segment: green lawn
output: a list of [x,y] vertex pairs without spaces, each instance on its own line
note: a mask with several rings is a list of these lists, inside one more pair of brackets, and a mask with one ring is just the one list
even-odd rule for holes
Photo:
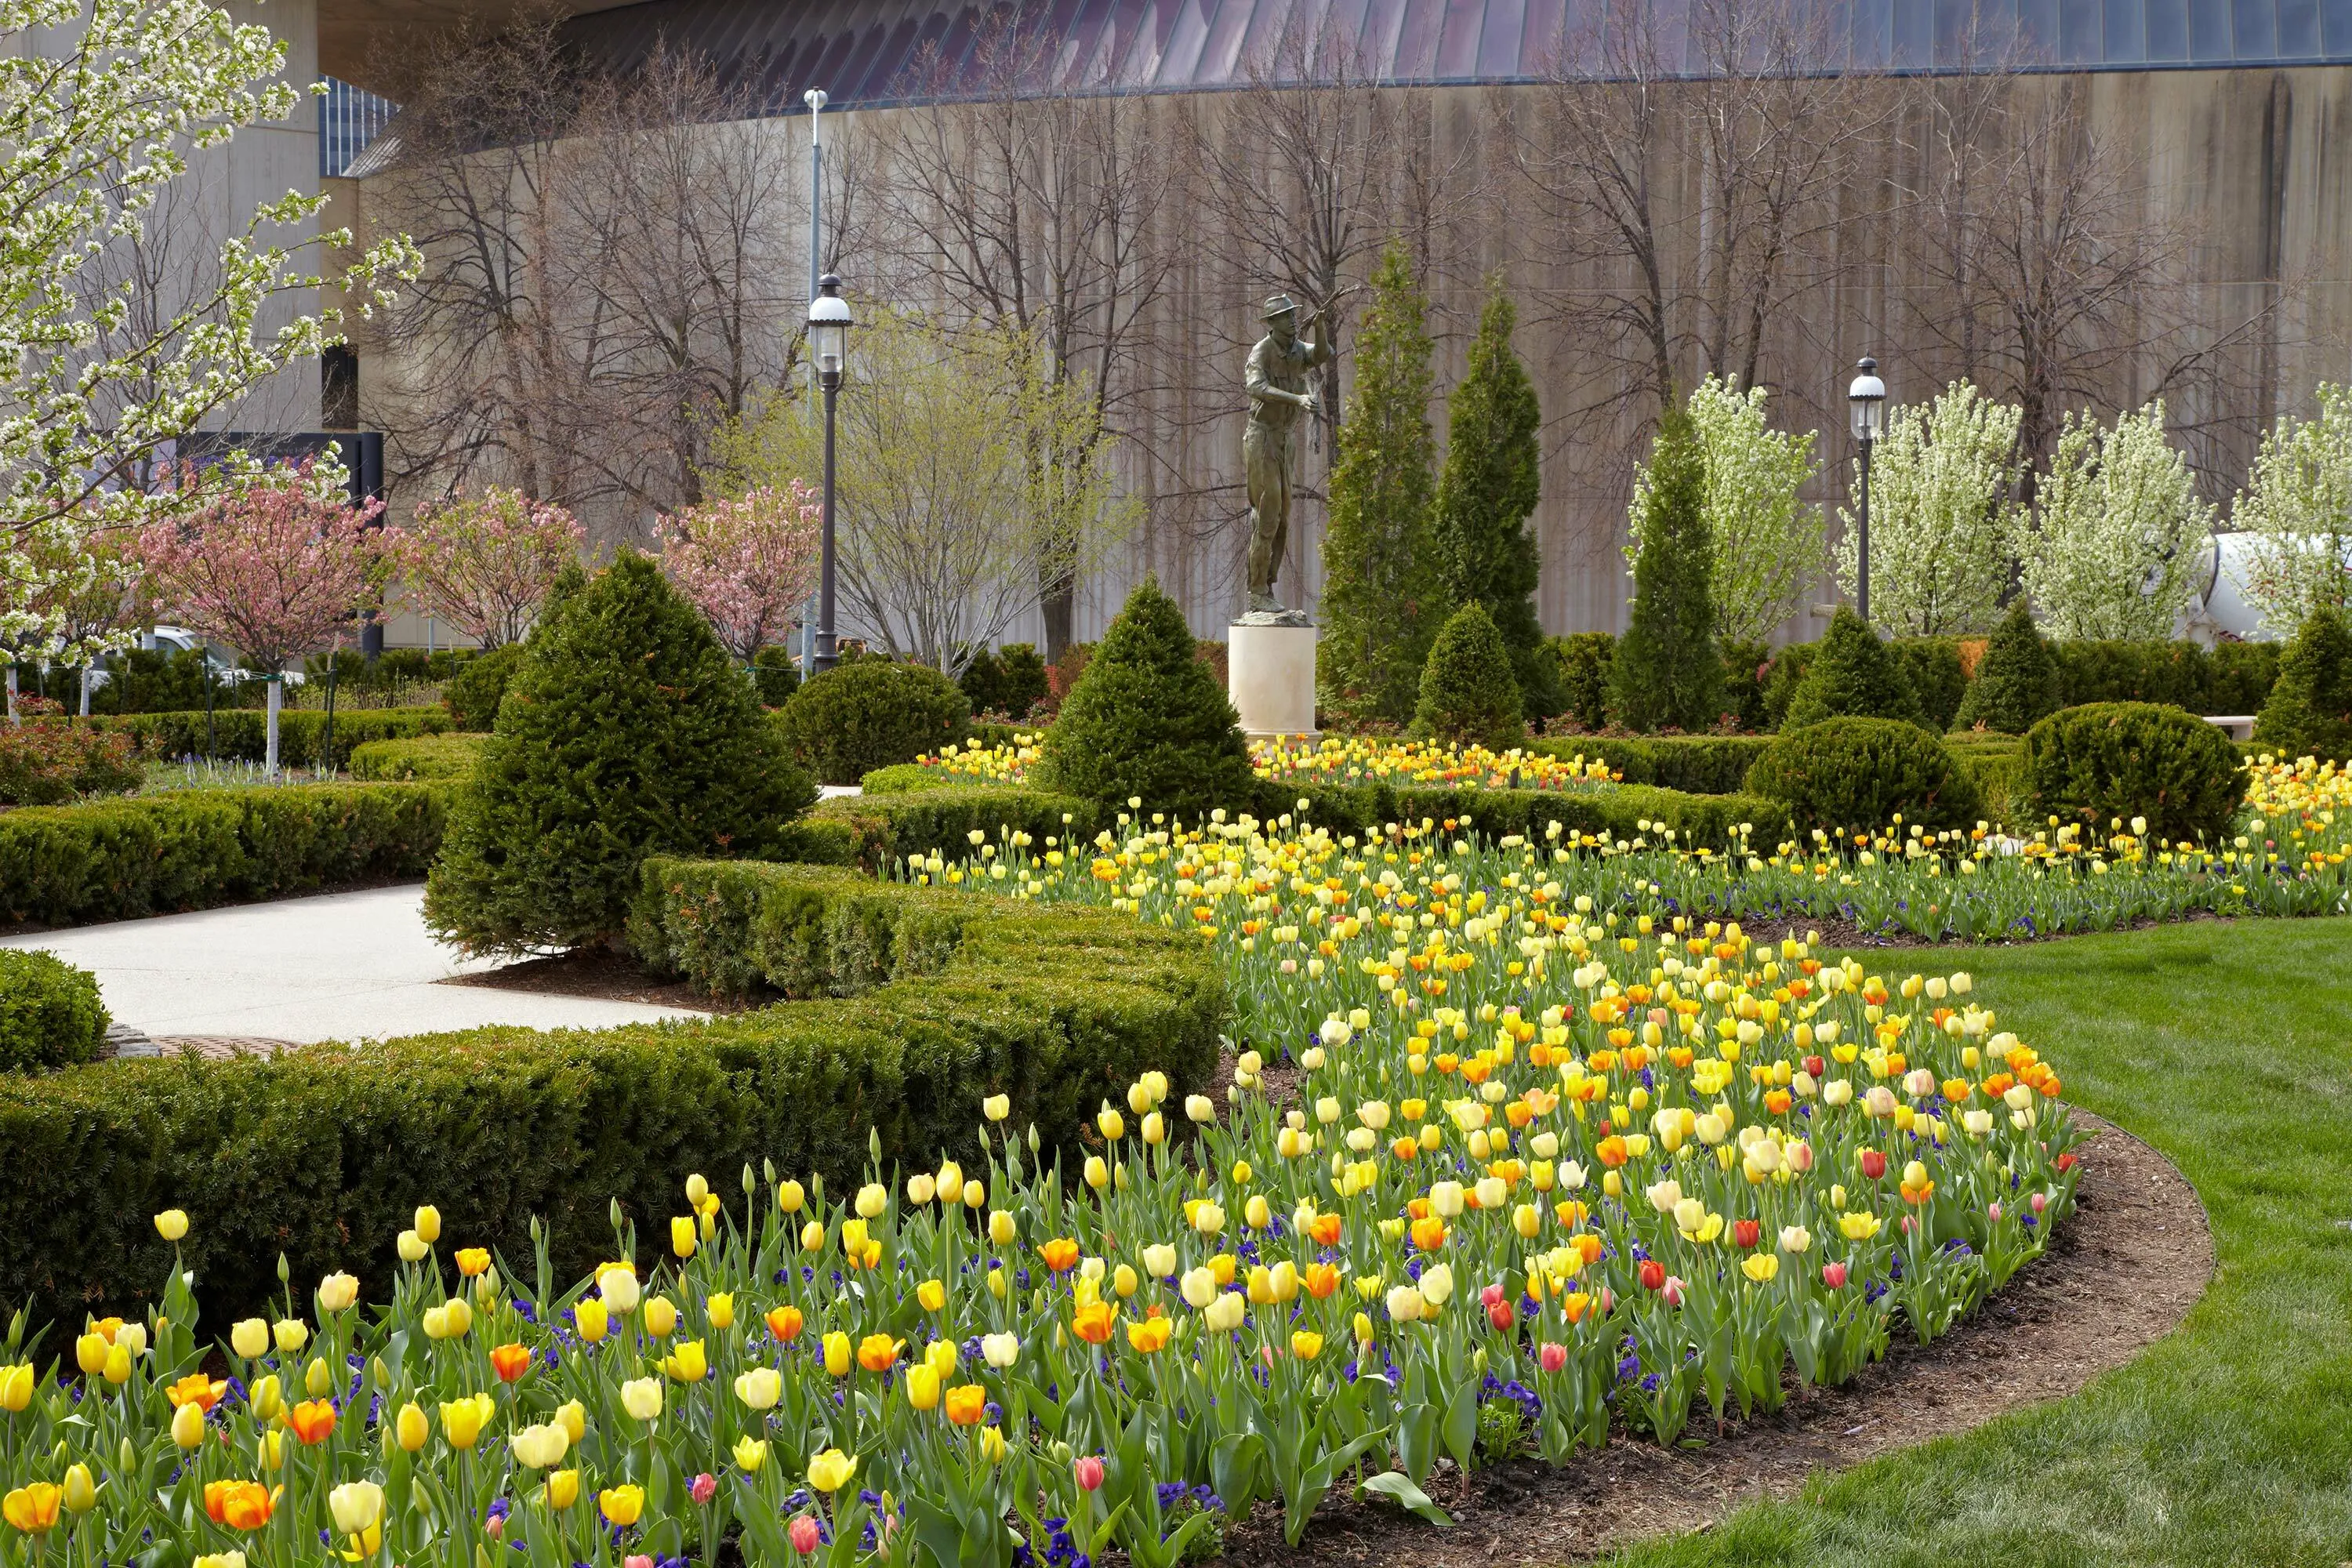
[[1655,1542],[1625,1553],[1626,1564],[1951,1565],[2343,1564],[2352,1562],[2352,921],[2205,923],[2059,941],[2027,948],[1949,953],[1979,978],[1979,997],[2059,1067],[2067,1098],[2142,1136],[2176,1163],[2208,1205],[2219,1262],[2216,1279],[2179,1331],[2075,1396],[1812,1482],[1802,1500],[1748,1508],[1714,1531]]

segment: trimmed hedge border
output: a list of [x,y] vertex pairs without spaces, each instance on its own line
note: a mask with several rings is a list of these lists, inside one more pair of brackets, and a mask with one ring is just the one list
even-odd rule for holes
[[0,914],[9,921],[63,926],[175,912],[257,899],[282,897],[354,881],[421,878],[441,842],[447,812],[446,787],[425,784],[290,785],[196,791],[0,812]]
[[[143,758],[173,759],[206,753],[206,713],[197,710],[75,719],[71,722],[129,734],[135,752]],[[445,707],[339,710],[334,718],[332,763],[341,768],[356,746],[375,741],[414,738],[456,731],[457,725]],[[213,714],[215,758],[258,761],[266,756],[267,714],[261,710],[219,708]],[[313,766],[321,763],[326,716],[321,710],[282,710],[280,717],[280,759],[289,765]],[[67,720],[53,718],[35,721],[63,724]]]
[[1747,773],[1776,738],[1768,735],[1606,737],[1601,736],[1555,736],[1530,742],[1528,751],[1565,761],[1579,756],[1601,759],[1629,784],[1647,784],[1693,795],[1728,795],[1741,792]]
[[203,1279],[208,1319],[265,1309],[281,1250],[298,1279],[345,1267],[379,1287],[394,1267],[394,1242],[419,1204],[437,1204],[450,1230],[496,1247],[528,1278],[532,1216],[547,1223],[557,1278],[577,1278],[612,1251],[608,1198],[651,1237],[696,1171],[727,1193],[746,1163],[854,1184],[875,1133],[886,1164],[974,1159],[982,1095],[1011,1094],[1013,1129],[1070,1130],[1147,1068],[1166,1072],[1178,1102],[1213,1075],[1228,1005],[1221,970],[1198,940],[1101,910],[1040,906],[889,885],[822,868],[657,860],[646,866],[646,932],[656,950],[709,971],[727,952],[753,953],[811,989],[858,993],[693,1022],[547,1033],[505,1027],[216,1062],[188,1058],[107,1062],[0,1085],[0,1143],[25,1179],[0,1184],[0,1302],[31,1305],[33,1320],[74,1323],[90,1310],[136,1310],[172,1263],[148,1216],[175,1205],[192,1215],[185,1261]]
[[487,735],[476,732],[455,731],[415,738],[370,741],[352,749],[347,763],[352,780],[363,782],[397,782],[417,780],[459,780],[470,776]]

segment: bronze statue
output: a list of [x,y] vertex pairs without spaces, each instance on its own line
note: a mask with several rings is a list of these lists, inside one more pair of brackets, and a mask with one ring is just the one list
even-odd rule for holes
[[1268,331],[1249,353],[1244,382],[1252,405],[1243,443],[1252,526],[1248,567],[1248,619],[1262,623],[1307,625],[1304,612],[1285,609],[1273,591],[1286,546],[1292,495],[1292,430],[1301,412],[1313,418],[1318,404],[1307,373],[1328,362],[1333,354],[1320,314],[1314,321],[1311,338],[1303,343],[1297,336],[1297,306],[1286,293],[1268,299],[1263,317]]

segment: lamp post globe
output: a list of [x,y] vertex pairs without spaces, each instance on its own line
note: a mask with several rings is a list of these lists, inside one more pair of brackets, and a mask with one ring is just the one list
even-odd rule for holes
[[847,332],[853,322],[848,304],[840,297],[840,279],[828,273],[820,279],[818,296],[811,301],[807,321],[808,349],[824,398],[824,417],[821,567],[817,627],[811,674],[831,669],[836,666],[835,518],[836,510],[835,411],[845,360]]
[[1848,392],[1851,432],[1859,450],[1860,481],[1857,551],[1857,610],[1865,623],[1869,623],[1870,552],[1870,474],[1872,447],[1883,437],[1886,389],[1874,357],[1862,357]]

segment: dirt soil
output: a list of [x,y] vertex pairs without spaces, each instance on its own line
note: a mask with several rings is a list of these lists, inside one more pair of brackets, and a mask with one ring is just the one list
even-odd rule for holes
[[1297,1550],[1284,1543],[1278,1506],[1262,1504],[1229,1535],[1228,1561],[1245,1568],[1313,1563],[1442,1568],[1567,1563],[1590,1559],[1644,1536],[1706,1528],[1747,1502],[1795,1494],[1809,1476],[1977,1426],[2015,1408],[2068,1395],[2175,1328],[2209,1282],[2214,1258],[2205,1214],[2192,1188],[2165,1157],[2119,1129],[2077,1110],[2086,1132],[2077,1213],[2057,1230],[2049,1252],[2023,1269],[1955,1331],[1924,1350],[1899,1335],[1888,1357],[1843,1387],[1790,1400],[1779,1413],[1735,1425],[1702,1449],[1667,1449],[1623,1436],[1558,1470],[1529,1459],[1464,1476],[1445,1464],[1426,1489],[1458,1522],[1441,1531],[1381,1501],[1358,1501],[1335,1489]]

